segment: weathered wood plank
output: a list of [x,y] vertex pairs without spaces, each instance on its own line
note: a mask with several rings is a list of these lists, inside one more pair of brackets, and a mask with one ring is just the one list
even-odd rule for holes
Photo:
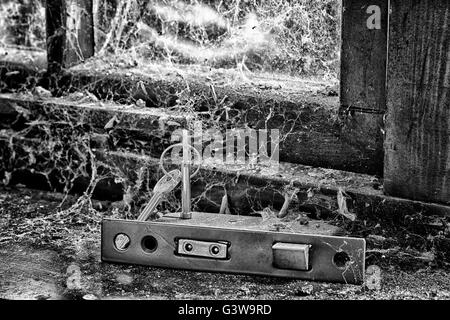
[[[63,141],[63,136],[66,132],[61,130],[53,131],[53,127],[61,128],[65,125],[78,128],[83,125],[82,130],[77,134],[91,134],[92,147],[104,154],[109,151],[111,162],[121,164],[128,171],[136,174],[140,165],[130,159],[134,158],[144,163],[148,157],[138,156],[144,154],[148,154],[148,147],[144,144],[138,144],[133,148],[119,143],[114,145],[108,143],[112,128],[105,129],[105,125],[115,116],[117,120],[116,128],[140,131],[146,130],[166,144],[170,144],[169,138],[171,130],[170,121],[179,122],[180,127],[185,125],[182,121],[183,115],[152,108],[144,109],[125,108],[119,105],[114,104],[70,102],[59,98],[43,99],[36,101],[30,98],[20,99],[16,96],[3,94],[0,98],[0,118],[5,125],[4,116],[16,114],[20,111],[26,118],[26,122],[42,126],[53,134],[50,138]],[[435,204],[425,204],[408,200],[383,196],[380,184],[373,176],[334,170],[307,167],[288,163],[281,163],[279,176],[269,173],[259,172],[256,176],[251,170],[247,173],[240,172],[241,177],[248,174],[254,186],[267,186],[266,181],[270,180],[275,185],[273,192],[279,191],[283,185],[291,182],[305,192],[301,198],[306,198],[306,190],[317,188],[326,194],[336,195],[337,190],[341,188],[346,190],[358,204],[358,212],[372,211],[373,219],[380,211],[382,202],[384,209],[383,214],[391,215],[398,210],[405,214],[409,211],[417,211],[423,214],[439,214],[443,216],[448,216],[450,212],[449,207]],[[38,131],[34,133],[26,126],[26,139],[42,140],[43,136]],[[231,180],[235,180],[235,173],[216,168],[215,172],[222,170],[223,174],[234,176]],[[368,206],[372,202],[371,198],[377,199],[376,204]],[[13,131],[19,140],[21,137],[18,131]],[[245,183],[241,191],[245,194]],[[164,134],[164,130],[168,130],[169,135]],[[116,160],[120,158],[127,158],[123,161]],[[159,165],[155,158],[154,166]],[[216,199],[219,206],[221,199]],[[94,138],[104,136],[104,139]],[[364,121],[360,124],[364,128]],[[120,155],[126,151],[125,156]],[[119,156],[111,156],[118,153]],[[73,134],[77,133],[72,129]],[[30,164],[25,160],[26,165]]]
[[[281,138],[280,159],[281,161],[381,175],[383,159],[378,147],[382,145],[376,134],[382,132],[375,126],[368,131],[366,116],[349,114],[344,117],[338,118],[337,111],[339,107],[336,97],[329,97],[325,95],[306,92],[288,95],[281,91],[256,91],[249,88],[243,88],[238,92],[232,87],[214,87],[215,99],[210,87],[199,80],[189,83],[190,95],[196,102],[194,106],[199,114],[204,110],[215,110],[216,101],[227,100],[229,120],[221,117],[222,124],[240,128],[246,125],[254,129],[279,129]],[[133,96],[145,99],[148,106],[156,106],[164,114],[164,109],[173,108],[178,99],[184,99],[183,94],[185,82],[168,78],[163,80],[150,76],[146,77],[126,75],[122,73],[112,74],[108,76],[98,73],[92,76],[80,72],[60,81],[60,93],[76,88],[81,91],[87,90],[102,98],[109,98],[113,95],[114,100],[132,103]],[[151,135],[158,136],[155,131],[150,131],[150,127],[142,126],[138,128],[126,119],[131,119],[123,109],[100,108],[98,114],[103,114],[102,118],[93,115],[92,122],[96,127],[102,128],[115,114],[122,121],[114,129],[122,129],[126,132],[134,131],[133,138],[138,134],[145,140],[151,141]],[[204,129],[217,125],[214,119],[204,118]],[[383,120],[381,115],[367,115],[371,119]],[[59,114],[50,112],[42,113],[43,116]],[[28,101],[24,105],[36,105]],[[136,123],[144,123],[136,119]],[[183,126],[183,122],[177,121]]]
[[386,72],[387,50],[388,10],[388,0],[343,0],[342,11],[341,76],[341,104],[344,109],[362,110],[362,112],[381,113],[386,109]]
[[56,72],[63,68],[69,67],[84,61],[88,58],[94,56],[94,30],[93,7],[93,0],[48,0],[46,7],[47,48],[48,62],[48,68],[49,72]]
[[450,70],[450,0],[418,0],[408,1],[392,0],[392,13],[390,21],[390,40],[387,102],[388,114],[386,126],[385,159],[385,174],[384,187],[387,194],[418,200],[450,203]]
[[[264,82],[257,86],[227,84],[229,75],[225,74],[213,81],[200,71],[192,76],[192,71],[183,72],[183,77],[174,74],[170,68],[162,66],[137,70],[129,69],[125,72],[120,70],[98,70],[97,64],[80,65],[60,82],[57,89],[58,94],[64,94],[68,89],[88,90],[102,99],[112,99],[121,103],[132,103],[138,99],[145,100],[147,107],[172,108],[185,102],[187,91],[196,113],[217,109],[217,102],[223,101],[228,108],[228,120],[223,112],[219,124],[240,128],[245,123],[250,127],[256,129],[280,129],[281,139],[280,157],[281,161],[373,174],[382,175],[383,160],[381,130],[382,116],[377,114],[363,115],[356,114],[352,111],[343,117],[339,117],[339,103],[337,97],[328,95],[305,81],[281,82],[279,88],[263,87]],[[366,127],[369,122],[378,123],[372,127]],[[372,118],[377,120],[364,120],[362,118]]]
[[[109,73],[84,70],[77,71],[73,70],[58,78],[54,91],[58,95],[67,95],[74,90],[78,91],[78,99],[86,98],[86,90],[103,100],[114,100],[121,103],[134,104],[137,99],[144,99],[147,111],[159,109],[163,114],[167,109],[175,107],[178,101],[186,101],[186,89],[190,90],[188,98],[195,101],[194,107],[199,114],[205,110],[217,110],[217,101],[223,101],[229,109],[228,113],[229,119],[224,118],[225,112],[220,119],[222,126],[229,125],[240,128],[246,124],[255,129],[263,128],[267,125],[269,129],[280,129],[282,136],[282,143],[280,153],[281,161],[373,174],[381,175],[383,166],[382,141],[382,115],[357,113],[349,111],[338,114],[339,105],[338,98],[322,92],[325,85],[321,85],[298,81],[292,85],[301,86],[294,91],[289,88],[290,83],[281,82],[282,88],[261,90],[261,87],[212,85],[210,80],[205,80],[201,77],[191,78],[187,86],[185,80],[170,75],[170,70],[161,67],[152,74],[145,69],[145,76],[136,73],[116,71]],[[114,109],[106,105],[100,113],[102,117],[92,116],[97,127],[102,128],[116,113],[121,121],[115,128],[130,132],[135,139],[138,135],[149,141],[154,133],[143,126],[137,128],[126,119],[131,119],[119,104]],[[209,120],[205,118],[205,128],[215,123],[215,118]],[[68,99],[69,104],[82,107],[76,100]],[[25,102],[26,106],[33,101],[27,97]],[[51,111],[42,116],[52,115]],[[160,74],[166,74],[161,80]],[[43,78],[37,82],[46,82]],[[6,97],[15,100],[14,96]]]

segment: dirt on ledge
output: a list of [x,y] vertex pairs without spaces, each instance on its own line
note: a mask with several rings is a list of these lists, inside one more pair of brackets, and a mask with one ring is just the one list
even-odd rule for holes
[[[63,215],[58,208],[62,200],[59,194],[38,192],[25,189],[18,191],[3,189],[0,198],[0,298],[13,299],[183,299],[333,299],[341,300],[360,299],[450,299],[449,270],[427,268],[415,271],[403,271],[393,266],[382,269],[380,289],[371,290],[366,286],[347,285],[263,277],[217,274],[104,263],[100,262],[100,231],[99,224],[102,214],[89,216],[81,211],[77,214]],[[70,206],[75,200],[69,196],[62,208]],[[101,203],[94,203],[97,209],[101,209]]]

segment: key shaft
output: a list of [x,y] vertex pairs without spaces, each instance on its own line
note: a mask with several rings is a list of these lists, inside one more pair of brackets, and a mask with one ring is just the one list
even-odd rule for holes
[[165,195],[165,193],[157,192],[155,193],[154,193],[152,197],[139,216],[137,220],[140,221],[146,221],[150,216],[156,209],[163,199]]
[[166,195],[176,188],[176,186],[180,183],[182,175],[180,170],[173,170],[166,175],[161,178],[155,186],[153,190],[153,195],[148,203],[143,210],[139,216],[137,220],[140,221],[146,221],[157,208]]

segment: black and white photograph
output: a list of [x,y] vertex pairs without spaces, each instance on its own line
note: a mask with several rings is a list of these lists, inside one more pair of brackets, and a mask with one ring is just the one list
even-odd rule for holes
[[163,313],[187,319],[251,316],[269,318],[289,307],[296,311],[304,303],[337,301],[450,300],[450,0],[0,0],[0,301],[37,300],[45,306],[51,300],[113,300],[164,303]]

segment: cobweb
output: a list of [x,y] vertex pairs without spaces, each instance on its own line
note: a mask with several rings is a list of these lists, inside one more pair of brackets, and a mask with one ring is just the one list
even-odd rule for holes
[[280,73],[298,76],[315,74],[327,77],[336,77],[338,68],[339,54],[339,2],[335,0],[307,1],[270,0],[264,1],[224,0],[194,1],[167,0],[163,1],[123,0],[118,2],[110,1],[99,1],[98,12],[102,13],[97,25],[97,53],[101,56],[109,53],[126,55],[140,63],[151,60],[162,60],[170,63],[197,64],[218,68],[237,68],[243,72],[259,71]]

